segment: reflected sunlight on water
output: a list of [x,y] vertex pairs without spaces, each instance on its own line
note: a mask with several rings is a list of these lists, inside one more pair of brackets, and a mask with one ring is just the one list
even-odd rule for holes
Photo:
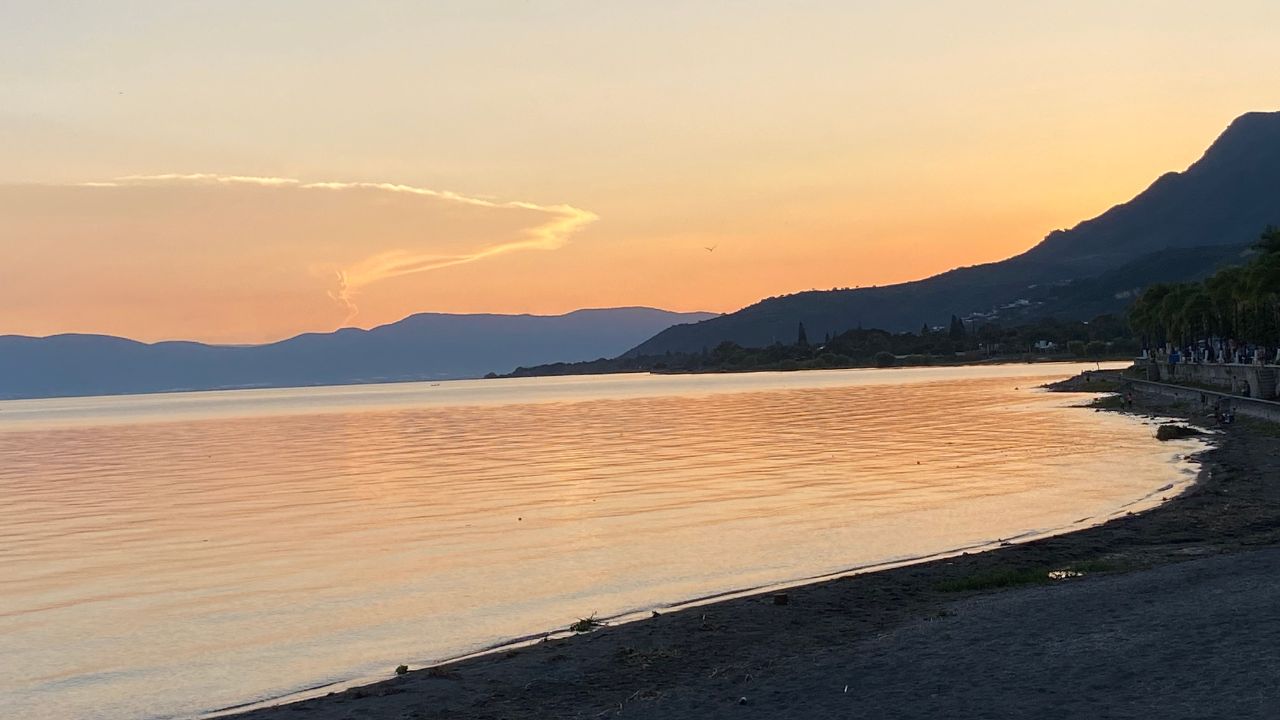
[[1061,407],[1080,400],[1025,389],[1075,372],[1074,366],[839,371],[743,376],[607,377],[0,402],[0,482],[8,509],[0,520],[0,715],[29,718],[132,718],[182,716],[465,653],[502,639],[559,627],[593,612],[606,616],[728,590],[836,572],[855,565],[923,555],[1108,515],[1190,476],[1174,455],[1192,446],[1157,444],[1149,427],[1133,419]]

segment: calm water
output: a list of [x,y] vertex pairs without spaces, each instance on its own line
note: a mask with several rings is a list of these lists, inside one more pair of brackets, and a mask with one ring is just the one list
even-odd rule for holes
[[1059,365],[679,377],[617,376],[2,402],[0,413],[0,717],[30,719],[183,717],[352,678],[386,675],[401,662],[418,665],[478,650],[501,640],[565,626],[578,617],[640,611],[713,593],[809,577],[1072,526],[1150,504],[1192,479],[1182,456],[1194,446],[1159,444],[1141,421],[1063,407],[1081,400],[1029,389],[1078,369]]

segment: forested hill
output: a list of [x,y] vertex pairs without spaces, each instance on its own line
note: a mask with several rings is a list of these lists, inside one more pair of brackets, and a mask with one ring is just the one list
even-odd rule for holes
[[[670,328],[629,351],[627,355],[650,355],[668,352],[696,352],[729,340],[749,348],[789,339],[800,321],[818,335],[840,333],[859,326],[901,331],[945,323],[949,315],[982,315],[1001,322],[1020,322],[1044,316],[1085,320],[1101,312],[1119,312],[1140,287],[1151,282],[1197,280],[1224,265],[1241,261],[1241,254],[1267,225],[1280,225],[1280,112],[1248,113],[1233,121],[1197,162],[1184,171],[1167,173],[1136,197],[1070,229],[1054,232],[1029,251],[1004,261],[958,269],[919,281],[875,288],[808,292],[765,300],[741,310],[693,325]],[[1110,279],[1083,293],[1080,289],[1109,274]]]

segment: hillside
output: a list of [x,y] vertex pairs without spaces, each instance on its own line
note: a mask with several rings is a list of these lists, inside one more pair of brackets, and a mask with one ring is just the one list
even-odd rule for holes
[[305,334],[270,345],[234,347],[185,342],[142,343],[117,337],[94,335],[60,335],[43,338],[0,336],[0,399],[131,393],[242,387],[276,387],[478,377],[490,371],[507,372],[520,365],[612,357],[672,324],[694,322],[714,316],[708,313],[676,313],[649,308],[585,309],[558,316],[420,314],[369,330],[347,328],[326,334]]
[[1056,231],[1025,253],[1003,261],[953,270],[924,280],[876,288],[807,292],[765,300],[738,311],[693,325],[670,328],[629,351],[627,355],[652,355],[670,351],[695,352],[728,339],[749,348],[793,337],[798,323],[803,321],[813,337],[861,326],[897,331],[918,329],[922,324],[943,325],[952,314],[1024,319],[1041,316],[1081,319],[1121,309],[1133,291],[1150,282],[1198,279],[1220,265],[1235,262],[1266,226],[1280,223],[1280,112],[1248,113],[1233,121],[1197,162],[1182,172],[1166,173],[1138,196],[1068,230]]

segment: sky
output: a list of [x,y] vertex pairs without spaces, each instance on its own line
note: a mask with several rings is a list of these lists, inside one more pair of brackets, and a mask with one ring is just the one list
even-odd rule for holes
[[583,307],[641,306],[728,312],[767,297],[805,290],[889,284],[1009,256],[1137,194],[1159,175],[1192,163],[1233,118],[1247,111],[1280,109],[1280,4],[1273,1],[832,2],[352,1],[6,1],[0,13],[0,334],[108,333],[141,339],[252,343],[345,326],[372,327],[417,312],[560,313]]

